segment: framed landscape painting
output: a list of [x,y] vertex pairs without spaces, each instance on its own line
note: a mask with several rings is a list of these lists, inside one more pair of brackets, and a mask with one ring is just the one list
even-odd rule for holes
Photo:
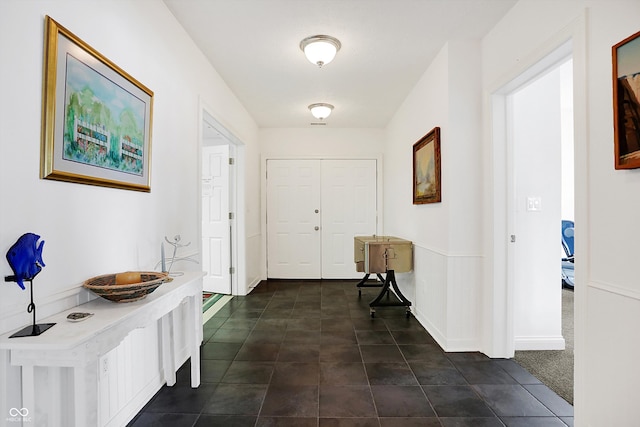
[[150,187],[151,132],[153,92],[47,15],[45,23],[45,40],[41,178],[148,192]]
[[615,169],[629,169],[640,168],[640,31],[617,44],[612,47],[613,77],[614,140]]
[[421,204],[441,202],[441,171],[440,148],[440,127],[435,127],[417,142],[413,146],[413,204]]

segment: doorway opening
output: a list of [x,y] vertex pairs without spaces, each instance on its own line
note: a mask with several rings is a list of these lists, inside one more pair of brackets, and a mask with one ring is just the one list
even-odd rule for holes
[[201,225],[201,258],[203,269],[206,273],[202,283],[204,291],[230,295],[246,295],[246,287],[244,228],[244,180],[242,171],[244,167],[244,144],[210,114],[204,107],[201,116],[200,176],[201,207],[200,211]]
[[[500,125],[505,152],[505,220],[508,239],[505,250],[507,301],[507,344],[509,353],[539,379],[567,400],[573,403],[573,294],[568,305],[562,279],[562,220],[574,221],[574,206],[573,81],[572,44],[569,40],[543,58],[504,87],[494,99],[494,112],[503,113],[504,120]],[[535,369],[545,363],[553,369]]]

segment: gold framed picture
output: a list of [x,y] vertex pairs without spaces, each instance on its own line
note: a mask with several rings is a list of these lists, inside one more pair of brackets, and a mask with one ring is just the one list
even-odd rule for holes
[[150,192],[151,139],[153,92],[68,30],[47,15],[45,19],[45,31],[41,178],[139,191]]

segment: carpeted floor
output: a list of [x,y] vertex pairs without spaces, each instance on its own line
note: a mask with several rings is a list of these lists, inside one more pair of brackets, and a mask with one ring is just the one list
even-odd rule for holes
[[515,360],[537,378],[569,403],[573,405],[574,361],[574,329],[573,314],[574,294],[572,290],[562,289],[562,304],[563,310],[562,325],[563,335],[565,339],[566,349],[561,351],[515,351]]

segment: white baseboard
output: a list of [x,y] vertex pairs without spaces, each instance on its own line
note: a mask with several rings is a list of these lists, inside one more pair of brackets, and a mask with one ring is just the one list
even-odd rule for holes
[[446,351],[446,341],[442,333],[430,322],[427,320],[426,316],[422,315],[420,311],[415,309],[411,311],[415,318],[426,330],[434,339],[442,349]]
[[474,340],[460,339],[456,340],[446,339],[443,334],[418,311],[413,311],[414,316],[418,321],[427,331],[444,351],[449,352],[474,352],[479,351],[479,344]]
[[564,350],[566,346],[564,338],[561,336],[549,336],[545,337],[515,337],[515,350],[527,351],[528,350]]
[[255,277],[250,283],[247,290],[247,294],[248,294],[263,280],[259,277]]

